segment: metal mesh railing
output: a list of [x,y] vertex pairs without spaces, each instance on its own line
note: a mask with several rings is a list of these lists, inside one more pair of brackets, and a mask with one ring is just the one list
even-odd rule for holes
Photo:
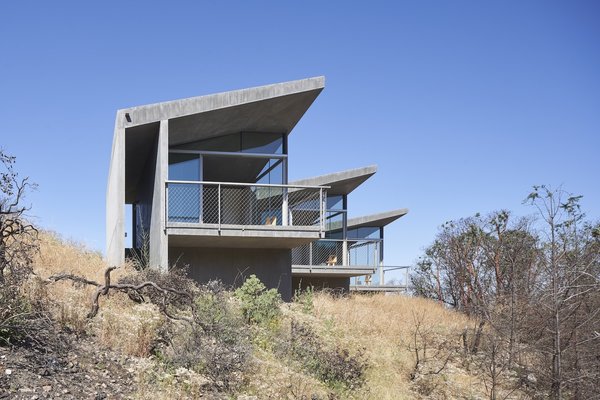
[[348,247],[349,265],[377,267],[380,263],[380,253],[381,241],[377,240],[348,240]]
[[283,185],[270,185],[202,182],[168,181],[166,187],[168,222],[175,222],[228,225],[243,225],[266,226],[270,225],[289,226],[318,226],[323,229],[324,202],[326,194],[324,188],[316,187],[303,187]]
[[[323,239],[292,249],[292,265],[327,265],[360,266],[377,267],[379,263],[380,240],[354,240],[328,239]],[[343,260],[346,253],[347,260]],[[345,251],[343,246],[347,246]]]

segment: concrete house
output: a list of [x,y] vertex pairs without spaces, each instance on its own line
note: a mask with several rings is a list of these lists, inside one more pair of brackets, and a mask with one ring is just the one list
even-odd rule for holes
[[[111,265],[119,265],[125,261],[125,226],[130,225],[132,249],[148,248],[150,267],[165,269],[173,265],[188,265],[190,276],[200,281],[218,278],[228,284],[241,284],[245,277],[255,273],[267,286],[278,288],[284,299],[289,299],[294,288],[307,285],[348,288],[355,287],[383,285],[383,227],[406,214],[406,209],[357,218],[348,218],[348,195],[377,171],[374,166],[345,171],[288,183],[288,135],[324,88],[324,77],[312,78],[119,110],[116,117],[106,199],[106,258]],[[131,216],[126,219],[126,204],[130,207]]]

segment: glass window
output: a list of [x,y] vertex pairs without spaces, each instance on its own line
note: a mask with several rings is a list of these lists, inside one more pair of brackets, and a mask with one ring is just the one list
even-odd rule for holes
[[275,154],[283,154],[283,135],[278,133],[245,132],[242,135],[242,152],[252,153]]
[[203,181],[220,182],[258,183],[269,184],[282,184],[284,179],[283,174],[283,164],[284,160],[267,158],[226,156],[202,155],[203,171]]
[[330,210],[343,210],[343,196],[341,195],[330,195],[332,196],[327,196],[327,209]]
[[197,181],[201,180],[200,165],[199,155],[194,154],[169,153],[169,180],[182,180]]
[[349,229],[346,236],[350,239],[381,239],[380,231],[380,227],[361,227],[359,228]]
[[241,141],[240,134],[236,133],[197,141],[173,147],[174,149],[185,150],[211,151],[228,152],[241,152]]

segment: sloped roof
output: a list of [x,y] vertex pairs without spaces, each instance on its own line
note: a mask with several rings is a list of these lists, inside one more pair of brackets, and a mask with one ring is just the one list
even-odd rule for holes
[[175,145],[213,137],[242,132],[259,132],[290,133],[294,127],[324,88],[324,77],[317,77],[202,96],[122,109],[117,112],[117,126],[128,128],[150,124],[163,120],[169,120],[169,145]]
[[377,165],[372,165],[365,167],[352,169],[299,180],[291,182],[290,185],[326,186],[330,187],[327,191],[327,195],[346,195],[350,193],[370,177],[376,173],[377,169]]
[[348,219],[347,224],[347,228],[350,229],[364,227],[383,227],[393,222],[403,216],[407,214],[409,210],[407,208],[399,209],[380,213],[364,216]]

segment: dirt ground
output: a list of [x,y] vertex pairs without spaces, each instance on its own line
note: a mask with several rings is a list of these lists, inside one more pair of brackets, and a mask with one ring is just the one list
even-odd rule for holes
[[126,367],[136,362],[120,355],[98,349],[91,340],[61,332],[49,336],[40,341],[31,340],[19,346],[0,347],[0,399],[113,399],[130,398],[135,389],[133,374]]

